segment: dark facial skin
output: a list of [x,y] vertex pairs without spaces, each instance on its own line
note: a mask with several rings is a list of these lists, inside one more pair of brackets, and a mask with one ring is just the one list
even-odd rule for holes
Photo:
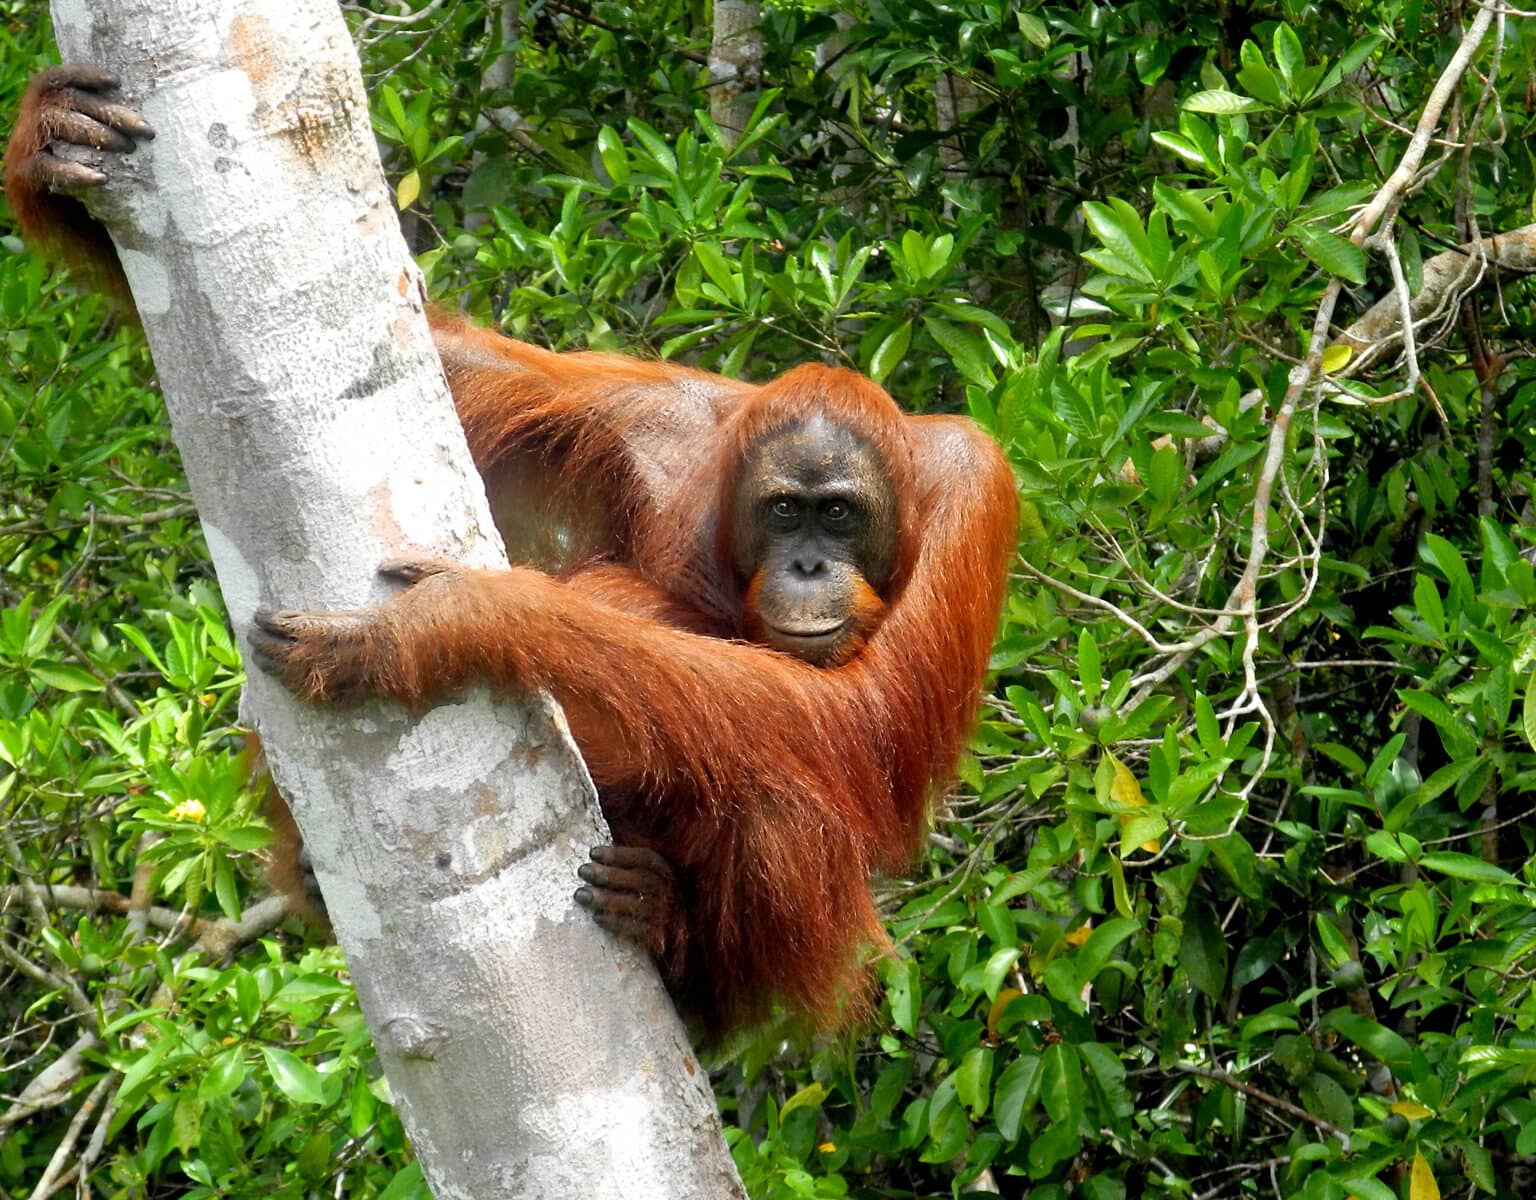
[[838,424],[820,416],[772,432],[751,447],[745,457],[730,516],[734,564],[740,579],[749,584],[749,633],[759,641],[819,666],[843,660],[852,638],[863,638],[880,608],[878,594],[896,569],[897,505],[890,479],[875,449]]

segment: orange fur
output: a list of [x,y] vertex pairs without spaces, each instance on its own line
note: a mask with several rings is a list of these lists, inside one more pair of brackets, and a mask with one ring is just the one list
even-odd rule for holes
[[[871,872],[901,870],[920,848],[933,800],[946,785],[974,717],[1017,533],[1012,472],[995,444],[963,418],[903,416],[877,384],[849,370],[806,364],[760,387],[669,364],[591,353],[556,354],[473,327],[453,313],[433,312],[432,328],[464,429],[499,516],[525,510],[537,489],[559,525],[540,562],[503,571],[444,570],[373,610],[329,617],[328,635],[299,639],[288,661],[300,691],[322,699],[380,691],[414,704],[478,678],[511,688],[548,687],[564,706],[619,842],[656,848],[674,865],[682,898],[665,968],[682,1003],[716,1033],[762,1017],[771,997],[828,1025],[865,991],[862,951],[885,940],[867,884]],[[832,666],[817,667],[754,642],[750,598],[731,568],[727,514],[742,458],[760,437],[820,412],[875,446],[893,481],[898,507],[898,562],[891,580],[859,597],[852,637]],[[81,254],[93,270],[115,273],[97,229],[82,242],[71,211],[29,185],[26,162],[42,144],[35,87],[25,100],[6,162],[11,201],[29,237]]]

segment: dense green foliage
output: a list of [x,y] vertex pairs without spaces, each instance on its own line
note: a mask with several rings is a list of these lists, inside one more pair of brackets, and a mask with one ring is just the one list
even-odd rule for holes
[[[1164,1197],[1530,1195],[1536,1186],[1536,879],[1527,806],[1536,779],[1535,364],[1524,339],[1533,297],[1516,273],[1488,273],[1373,363],[1315,339],[1317,313],[1336,299],[1335,332],[1402,283],[1417,292],[1444,248],[1526,223],[1536,167],[1522,139],[1536,57],[1527,21],[1511,17],[1486,38],[1385,238],[1350,241],[1354,220],[1402,158],[1427,97],[1477,10],[1402,2],[1092,5],[972,0],[850,3],[847,28],[813,3],[765,8],[765,93],[742,144],[729,151],[705,115],[700,4],[524,2],[520,43],[503,48],[485,4],[463,0],[412,26],[359,24],[380,139],[434,292],[535,341],[655,353],[757,378],[818,355],[866,369],[910,407],[969,411],[1000,438],[1018,469],[1025,530],[981,727],[925,863],[886,888],[897,953],[879,966],[887,988],[867,1027],[814,1046],[772,1029],[738,1047],[715,1078],[737,1158],[754,1196]],[[262,824],[233,728],[241,672],[140,340],[6,237],[0,280],[0,1187],[8,1195],[409,1195],[421,1190],[337,953],[267,924],[241,940],[229,924],[258,902]],[[0,111],[49,52],[30,0],[0,2]],[[16,1098],[74,1046],[81,1065],[32,1109]],[[66,889],[87,884],[115,897],[95,912]],[[486,71],[509,48],[518,68],[503,88]]]

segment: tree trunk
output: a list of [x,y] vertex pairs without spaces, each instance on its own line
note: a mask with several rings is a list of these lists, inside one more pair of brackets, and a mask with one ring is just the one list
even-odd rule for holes
[[[54,23],[66,61],[90,60],[114,70],[159,135],[126,159],[92,206],[111,225],[143,321],[232,622],[243,636],[257,607],[350,607],[382,596],[375,565],[395,552],[435,553],[483,566],[504,560],[423,320],[422,279],[406,253],[379,165],[357,62],[338,9],[326,0],[54,0]],[[344,713],[302,708],[256,671],[246,701],[315,860],[327,903],[406,1126],[436,1195],[467,1197],[715,1197],[740,1195],[709,1090],[655,974],[640,954],[603,934],[572,903],[576,866],[601,831],[592,791],[562,722],[548,710],[473,693],[417,717],[377,702]]]
[[762,39],[760,5],[749,0],[714,0],[712,40],[708,64],[710,116],[730,147],[738,141],[755,106],[757,92],[761,89],[764,54]]
[[934,91],[936,127],[943,136],[940,145],[940,158],[946,174],[952,177],[969,174],[971,167],[966,160],[959,132],[964,123],[981,108],[983,95],[968,76],[949,70],[935,80]]

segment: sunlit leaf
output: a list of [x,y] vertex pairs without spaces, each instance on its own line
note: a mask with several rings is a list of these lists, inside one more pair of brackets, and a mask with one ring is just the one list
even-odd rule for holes
[[1323,352],[1321,359],[1321,367],[1324,373],[1333,374],[1342,370],[1354,357],[1354,348],[1345,343],[1337,342],[1328,346]]
[[1213,89],[1196,93],[1185,100],[1182,107],[1188,112],[1216,115],[1228,115],[1269,111],[1270,106],[1258,100],[1225,90]]
[[827,1094],[827,1088],[820,1082],[812,1082],[797,1090],[784,1104],[780,1111],[780,1118],[798,1108],[810,1108],[819,1107]]
[[324,1094],[320,1076],[314,1067],[289,1051],[273,1046],[261,1046],[261,1052],[266,1062],[273,1082],[283,1094],[296,1104],[307,1105],[317,1105],[324,1102]]

